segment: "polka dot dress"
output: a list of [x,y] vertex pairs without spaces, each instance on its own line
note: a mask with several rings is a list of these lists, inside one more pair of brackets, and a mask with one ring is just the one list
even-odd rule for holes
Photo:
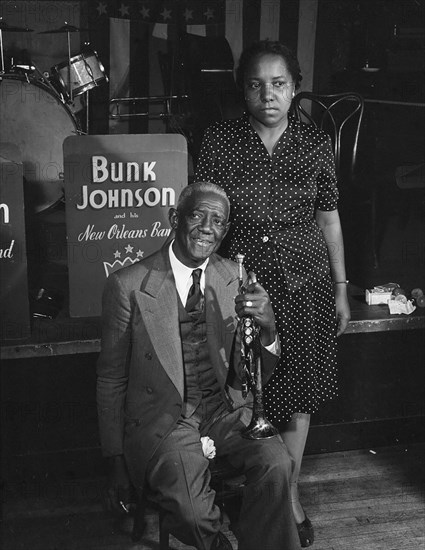
[[289,123],[270,156],[261,140],[249,123],[248,115],[241,118],[219,122],[206,131],[202,145],[196,173],[196,181],[210,181],[223,187],[231,200],[231,228],[219,253],[233,259],[238,252],[244,254],[244,265],[247,271],[254,271],[259,281],[269,293],[275,313],[282,347],[282,358],[271,379],[263,391],[267,417],[277,428],[288,421],[294,412],[314,413],[322,403],[337,395],[336,330],[335,308],[327,248],[322,234],[314,218],[315,209],[330,211],[336,209],[338,197],[333,156],[329,138],[324,132],[290,118]]

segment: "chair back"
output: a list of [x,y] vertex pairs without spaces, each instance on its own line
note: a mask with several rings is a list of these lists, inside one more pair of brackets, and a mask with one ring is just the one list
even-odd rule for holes
[[331,138],[335,157],[336,171],[339,183],[351,183],[354,179],[354,175],[357,157],[360,129],[363,117],[364,107],[364,99],[359,93],[349,92],[334,94],[317,94],[310,92],[300,92],[294,96],[292,104],[296,118],[304,122],[312,124],[328,133]]

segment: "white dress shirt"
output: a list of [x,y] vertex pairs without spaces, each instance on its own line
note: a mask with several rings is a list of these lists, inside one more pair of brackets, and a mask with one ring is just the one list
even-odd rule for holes
[[[195,269],[185,266],[175,255],[172,247],[173,241],[169,247],[169,257],[176,284],[177,291],[183,305],[184,305],[185,307],[189,291],[193,283],[192,273]],[[197,268],[202,270],[200,281],[200,288],[202,293],[204,294],[205,288],[205,270],[209,260],[209,258],[207,258],[204,263]]]

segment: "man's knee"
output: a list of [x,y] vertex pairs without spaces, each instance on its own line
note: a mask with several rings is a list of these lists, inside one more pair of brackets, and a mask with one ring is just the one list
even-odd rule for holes
[[286,448],[285,446],[282,450],[283,451],[278,458],[279,462],[279,467],[281,468],[282,474],[286,477],[290,478],[292,474],[294,468],[295,462],[293,458],[291,457]]
[[267,479],[274,485],[285,485],[290,480],[293,469],[293,461],[284,445],[270,448],[261,460],[261,464],[265,471]]

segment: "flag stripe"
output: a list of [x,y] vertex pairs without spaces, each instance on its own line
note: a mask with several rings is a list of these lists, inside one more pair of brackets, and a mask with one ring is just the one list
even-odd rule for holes
[[243,19],[242,24],[243,26],[242,30],[243,40],[243,48],[247,47],[254,42],[260,40],[260,28],[259,23],[261,19],[261,3],[255,0],[246,0],[243,5]]
[[130,47],[129,42],[130,24],[130,20],[118,18],[110,18],[110,30],[109,34],[110,56],[110,97],[121,97],[124,91],[128,92],[128,88],[130,65]]
[[280,3],[279,26],[279,40],[284,44],[291,48],[296,53],[297,52],[299,13],[299,0],[282,0]]
[[274,41],[279,39],[280,5],[281,4],[280,0],[261,0],[261,7],[260,30],[260,40],[267,39],[267,38]]
[[152,35],[157,38],[163,39],[166,40],[168,39],[168,25],[163,23],[155,23],[153,27]]
[[300,0],[299,11],[299,38],[297,49],[297,54],[303,74],[302,87],[303,90],[313,90],[314,53],[315,49],[316,27],[318,4],[318,0]]
[[[152,36],[149,42],[149,96],[158,96],[170,94],[170,91],[164,82],[160,62],[160,55],[164,54],[167,50],[167,42],[163,39]],[[164,133],[166,126],[166,121],[153,118],[149,119],[149,133]],[[164,104],[160,105],[151,105],[151,112],[156,114],[164,111]],[[164,73],[168,74],[168,71],[164,69]],[[153,25],[150,26],[153,30]]]
[[207,34],[206,25],[187,25],[186,29],[188,34],[193,34],[199,36],[207,36]]
[[236,66],[243,48],[242,24],[243,20],[243,4],[242,0],[226,0],[225,21],[225,37],[227,40],[233,53],[234,63]]
[[[144,97],[149,96],[149,86],[150,60],[149,49],[151,30],[150,25],[134,18],[130,24],[129,48],[130,56],[130,69],[129,89],[131,97]],[[134,117],[130,119],[129,129],[131,133],[148,133],[148,117]],[[150,106],[148,102],[135,105],[136,112],[145,111],[149,111]]]
[[[124,133],[156,128],[160,130],[164,125],[162,121],[149,121],[146,129],[146,118],[123,120],[109,120],[109,97],[160,95],[164,92],[159,62],[159,52],[178,53],[179,46],[178,37],[185,31],[194,35],[210,37],[225,37],[230,47],[236,67],[243,48],[260,39],[280,40],[298,53],[305,78],[303,83],[311,88],[315,29],[311,19],[315,15],[310,8],[311,3],[317,9],[318,0],[199,0],[176,2],[168,0],[97,0],[89,4],[89,26],[92,30],[90,36],[109,77],[110,83],[105,82],[92,91],[90,108],[91,116],[99,133],[116,132]],[[217,50],[216,57],[221,58],[222,54]]]
[[[90,33],[91,47],[97,52],[98,57],[104,68],[106,76],[110,78],[110,56],[109,33],[109,18],[104,14],[101,18],[97,11],[89,11],[88,18],[88,27],[93,30]],[[89,130],[95,129],[96,133],[105,134],[109,133],[109,79],[108,82],[102,81],[99,86],[94,87],[90,92],[89,106],[90,110],[89,116],[90,120],[90,126]]]
[[[130,25],[131,20],[111,17],[110,20],[109,38],[110,50],[110,99],[115,98],[129,97],[130,53],[130,45],[129,41]],[[129,121],[125,119],[115,119],[109,121],[110,133],[129,133]]]

